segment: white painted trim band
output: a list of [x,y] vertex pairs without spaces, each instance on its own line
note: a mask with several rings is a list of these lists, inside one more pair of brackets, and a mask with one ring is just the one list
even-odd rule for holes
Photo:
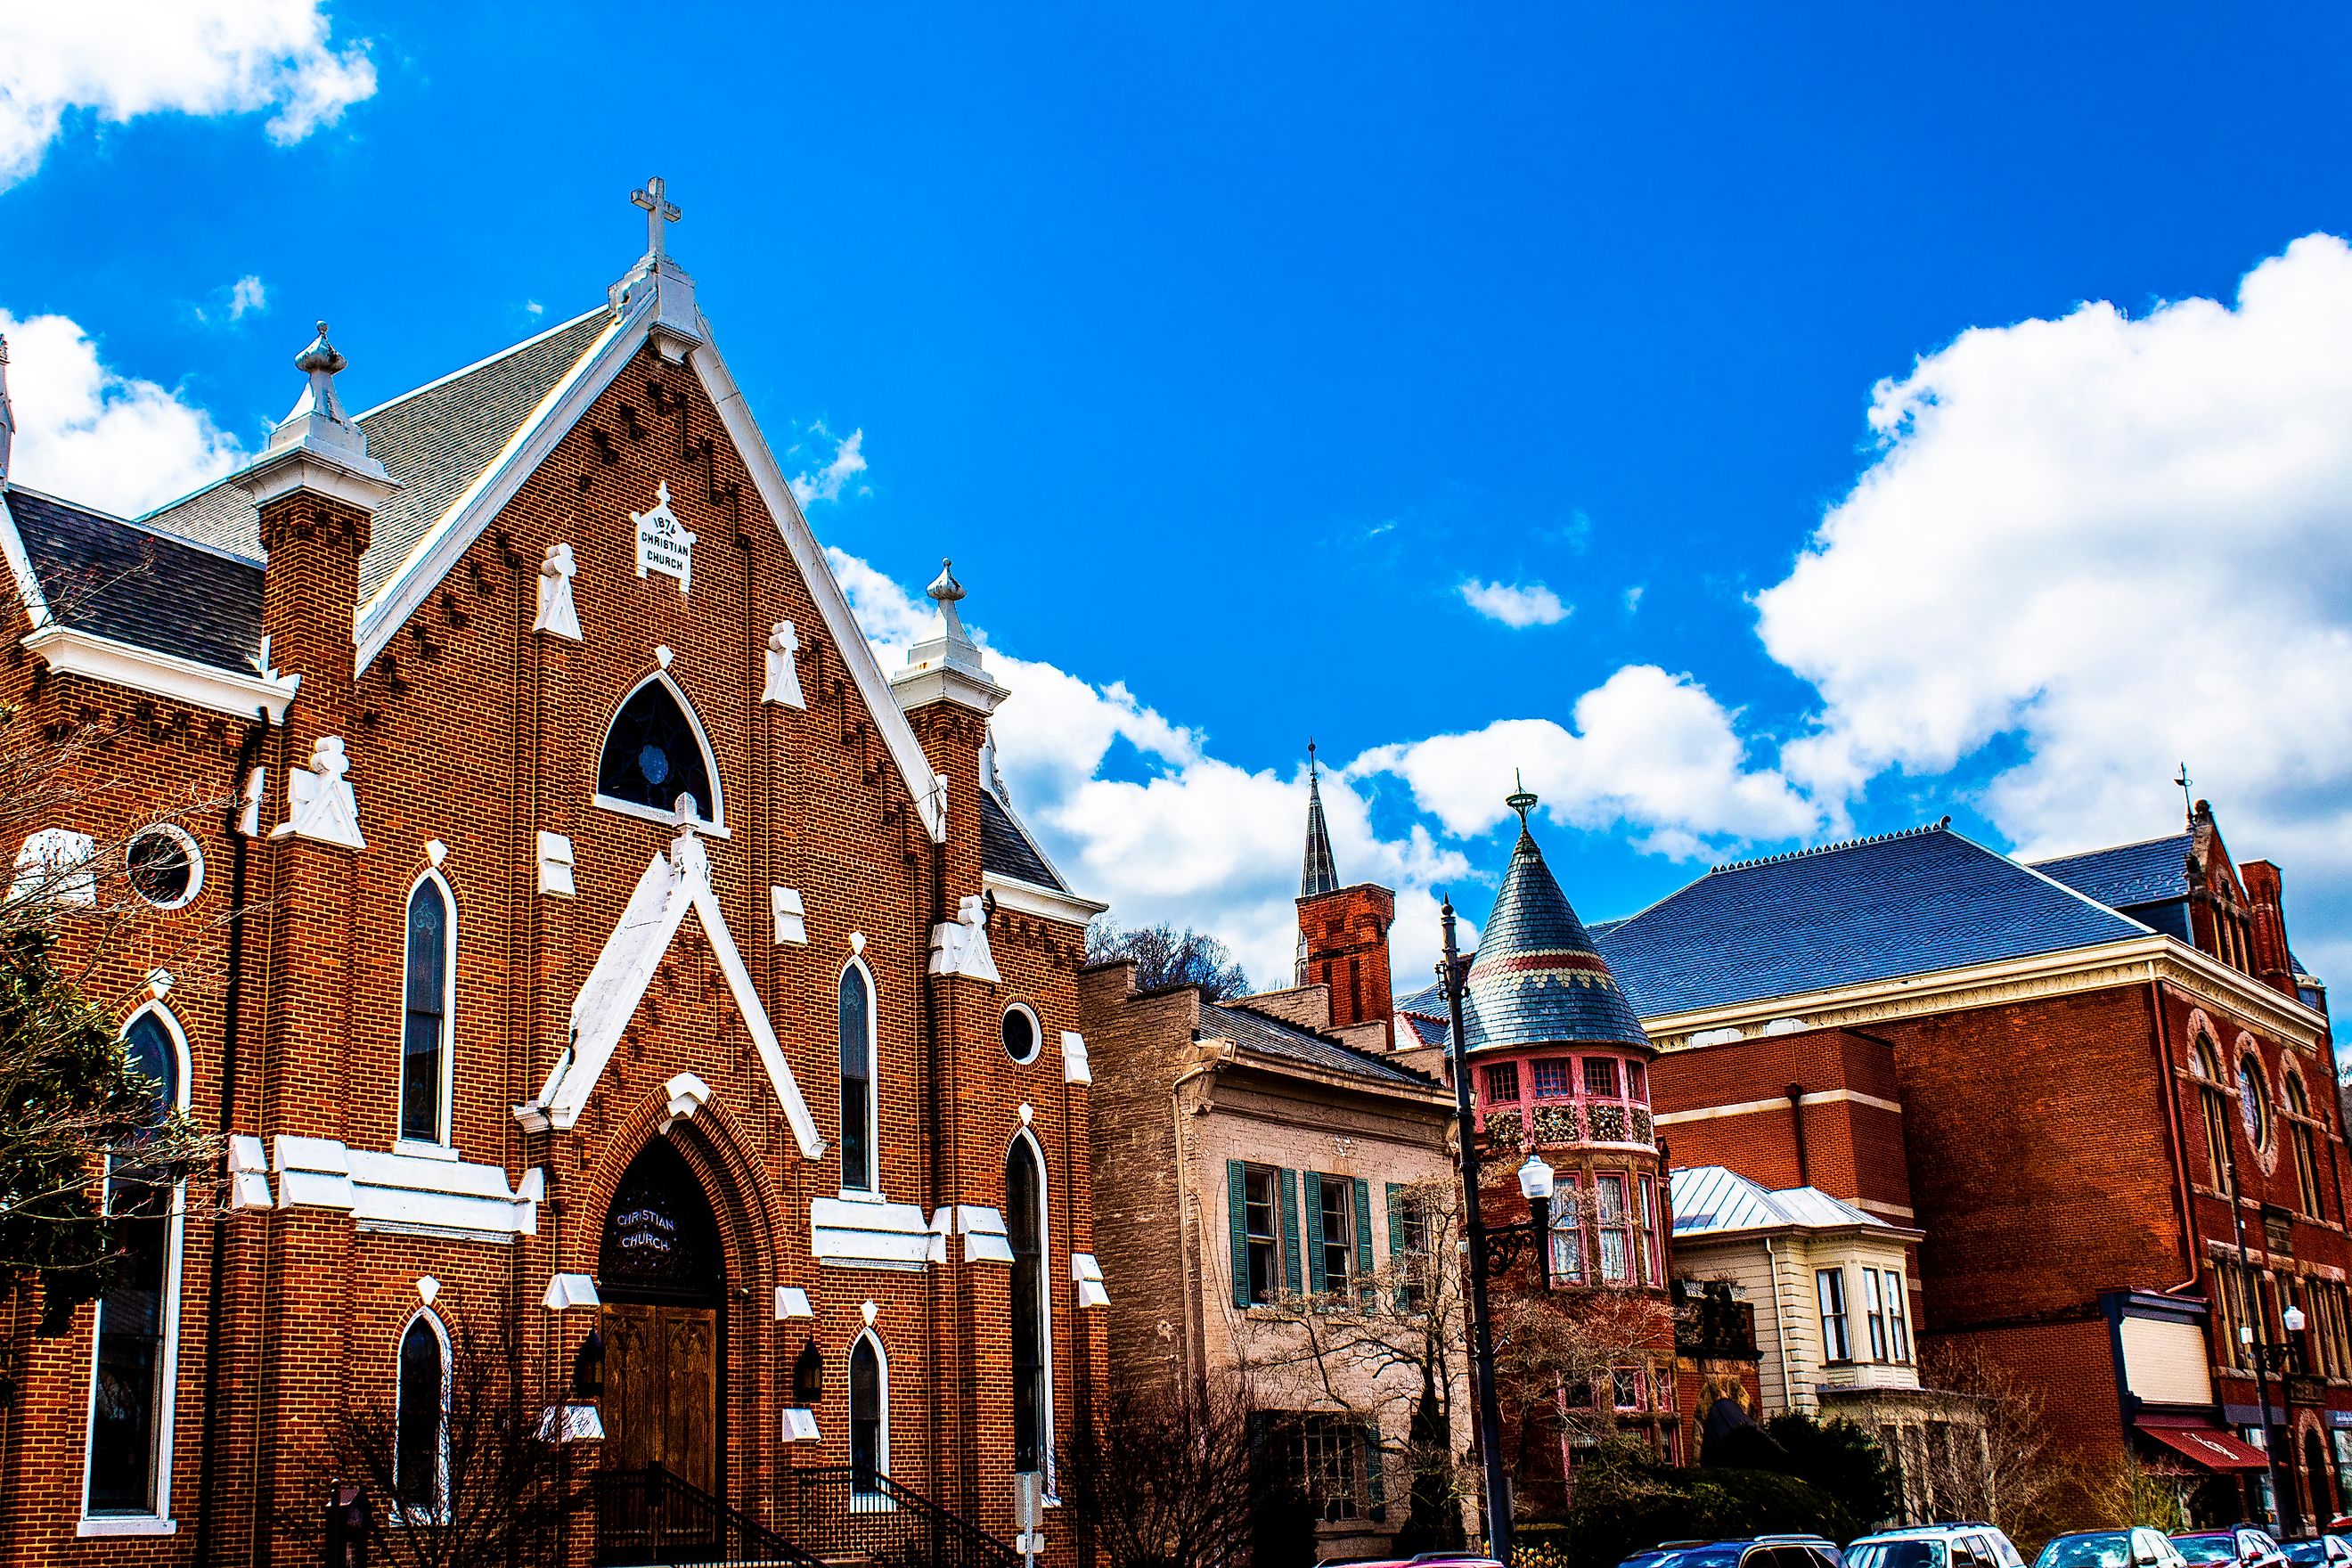
[[[1785,1095],[1777,1097],[1654,1115],[1654,1124],[1662,1127],[1774,1110],[1786,1110],[1790,1103]],[[1799,1103],[1807,1106],[1845,1102],[1857,1103],[1900,1115],[1904,1109],[1900,1102],[1846,1089],[1805,1093]]]

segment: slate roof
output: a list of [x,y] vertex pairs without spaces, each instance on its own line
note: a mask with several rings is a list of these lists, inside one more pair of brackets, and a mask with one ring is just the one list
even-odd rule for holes
[[1010,810],[991,790],[983,789],[979,792],[981,853],[983,871],[1064,892],[1068,890]]
[[1202,1001],[1200,1031],[1204,1037],[1231,1039],[1244,1049],[1279,1058],[1385,1085],[1425,1089],[1436,1086],[1436,1079],[1376,1055],[1354,1049],[1335,1040],[1239,1006]]
[[1634,1005],[1646,1016],[1726,1005],[2106,943],[2147,934],[2148,929],[1950,829],[1948,819],[1929,826],[1719,868],[1611,929],[1601,949]]
[[1513,1047],[1566,1043],[1649,1044],[1635,1011],[1549,870],[1533,837],[1523,826],[1469,972],[1464,999],[1465,1053]]
[[[367,439],[367,450],[402,487],[375,513],[370,547],[360,562],[359,600],[367,604],[396,575],[451,504],[487,469],[532,412],[613,323],[610,311],[600,308],[356,417]],[[259,558],[257,515],[245,494],[225,479],[142,518],[142,526],[163,529],[234,553]]]
[[12,485],[4,496],[54,620],[62,625],[236,673],[254,676],[259,647],[262,606],[262,568],[257,563]]
[[1714,1165],[1675,1169],[1670,1173],[1674,1237],[1687,1238],[1759,1229],[1836,1227],[1859,1225],[1895,1231],[1888,1222],[1811,1186],[1773,1191],[1727,1168]]
[[2193,847],[2193,835],[2186,831],[2162,837],[2031,863],[2033,868],[2109,907],[2118,909],[2188,897],[2192,892],[2186,864]]

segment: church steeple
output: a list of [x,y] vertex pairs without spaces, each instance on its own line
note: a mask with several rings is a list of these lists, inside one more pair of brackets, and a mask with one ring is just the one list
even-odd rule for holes
[[1339,886],[1324,810],[1319,796],[1319,776],[1316,761],[1317,747],[1311,739],[1308,747],[1310,770],[1309,798],[1300,897],[1309,897],[1333,890]]

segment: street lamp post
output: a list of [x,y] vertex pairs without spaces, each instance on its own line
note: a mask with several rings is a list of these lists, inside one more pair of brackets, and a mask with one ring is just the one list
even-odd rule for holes
[[[2229,1200],[2235,1245],[2247,1302],[2254,1322],[2240,1324],[2240,1344],[2252,1352],[2255,1363],[2265,1467],[2270,1487],[2272,1523],[2284,1528],[2284,1500],[2276,1457],[2267,1381],[2273,1354],[2267,1340],[2265,1307],[2246,1248],[2234,1140],[2224,1140],[2230,1184]],[[2286,1309],[2299,1321],[2303,1315],[2298,1308]]]
[[1531,1151],[1517,1171],[1518,1188],[1529,1205],[1530,1218],[1524,1223],[1487,1226],[1483,1218],[1468,1067],[1465,1058],[1463,1000],[1469,961],[1458,954],[1455,915],[1449,900],[1442,904],[1444,958],[1439,967],[1449,1005],[1453,1071],[1457,1104],[1459,1162],[1465,1194],[1465,1232],[1470,1278],[1469,1297],[1486,1518],[1491,1554],[1507,1564],[1511,1551],[1511,1505],[1501,1448],[1488,1289],[1491,1274],[1512,1268],[1523,1246],[1534,1246],[1540,1289],[1550,1290],[1549,1241],[1550,1208],[1555,1191],[1555,1170]]

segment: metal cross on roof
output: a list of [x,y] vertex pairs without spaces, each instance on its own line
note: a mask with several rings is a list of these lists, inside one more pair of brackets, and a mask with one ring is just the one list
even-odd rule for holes
[[2172,781],[2183,790],[2185,806],[2189,816],[2193,819],[2195,813],[2194,802],[2191,793],[2191,780],[2184,762],[2180,763],[2179,773]]
[[648,238],[648,257],[657,264],[664,255],[664,226],[667,223],[678,221],[683,216],[680,208],[665,198],[666,184],[660,176],[648,178],[645,187],[632,192],[630,198],[633,204],[647,213]]

